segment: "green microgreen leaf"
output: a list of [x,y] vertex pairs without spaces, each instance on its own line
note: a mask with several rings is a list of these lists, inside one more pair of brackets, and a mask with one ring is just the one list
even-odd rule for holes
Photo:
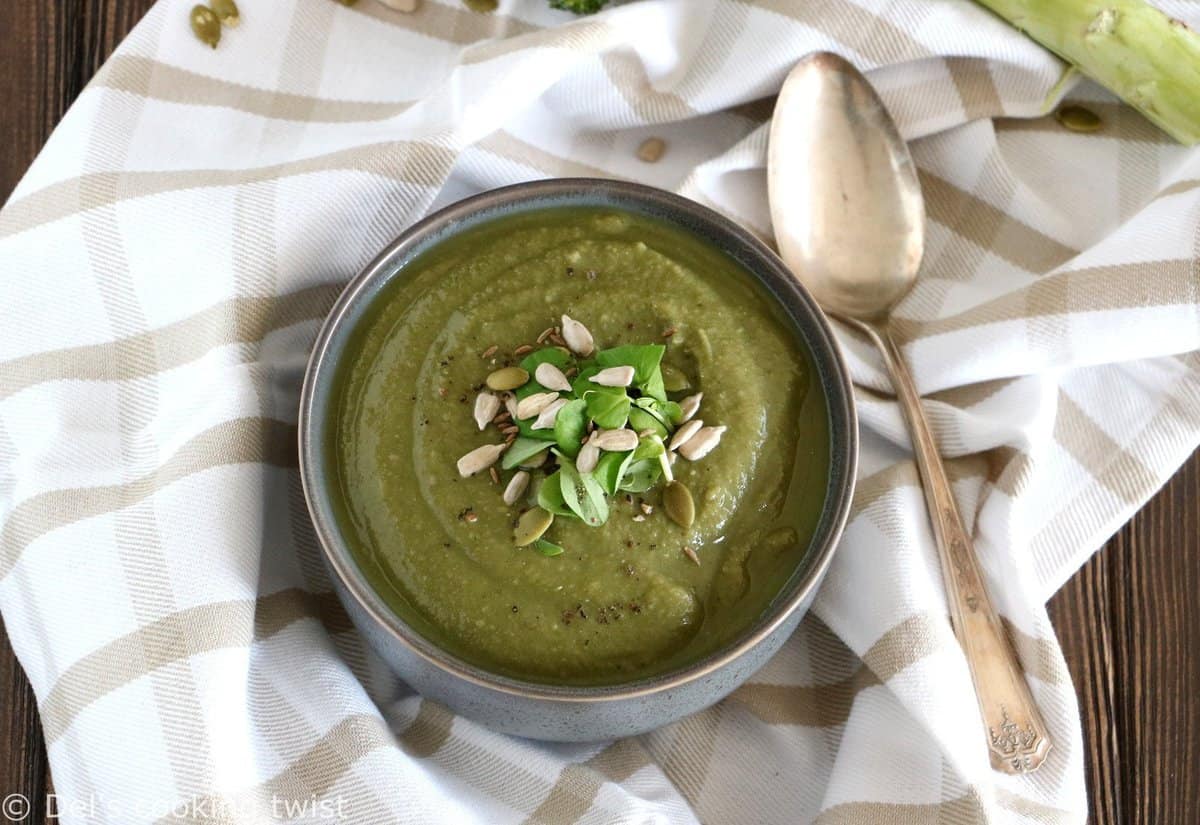
[[624,452],[605,452],[599,460],[596,467],[592,472],[606,493],[612,496],[616,493],[625,472],[632,459],[633,451]]
[[667,400],[663,377],[660,369],[656,368],[650,377],[647,381],[635,383],[637,387],[644,395],[663,402]]
[[597,365],[602,368],[621,366],[632,366],[635,372],[634,383],[641,384],[649,381],[658,369],[666,347],[661,344],[650,344],[648,345],[624,345],[600,351],[595,356]]
[[533,544],[534,549],[542,555],[548,557],[552,557],[560,555],[565,552],[564,548],[545,539],[538,538]]
[[549,441],[522,437],[518,437],[503,455],[501,464],[503,469],[511,469],[524,462],[541,452],[547,449],[553,444]]
[[535,380],[533,377],[538,366],[543,363],[550,363],[564,371],[571,366],[572,358],[557,347],[546,347],[530,353],[520,362],[520,366],[530,374],[530,380],[513,393],[519,399],[535,393],[550,391]]
[[658,460],[652,458],[631,461],[625,471],[618,485],[618,490],[637,493],[651,489],[658,482],[662,471]]
[[581,447],[582,440],[586,432],[588,416],[586,412],[587,406],[586,402],[579,399],[569,401],[560,409],[556,417],[553,431],[559,450],[571,457],[575,458]]
[[575,397],[582,399],[587,391],[594,389],[598,386],[588,380],[593,376],[601,369],[592,362],[588,362],[581,362],[579,366],[579,372],[576,377],[572,380],[572,390]]
[[604,524],[608,518],[608,507],[603,488],[591,473],[580,473],[569,458],[555,451],[560,460],[560,486],[563,500],[569,508],[587,524],[594,527]]
[[592,385],[592,389],[587,390],[582,396],[586,403],[587,416],[594,421],[597,426],[606,429],[619,429],[624,427],[627,421],[631,404],[631,400],[626,393],[624,388]]
[[[646,429],[650,429],[664,439],[669,433],[664,423],[657,417],[638,405],[630,409],[628,418],[630,428],[639,433]],[[639,402],[645,399],[637,399],[635,403]]]
[[556,471],[544,479],[539,488],[537,498],[538,506],[558,516],[563,516],[575,518],[576,514],[567,507],[562,496],[561,486],[560,471]]
[[661,401],[657,399],[644,396],[634,400],[634,404],[639,408],[654,416],[659,421],[670,429],[682,418],[682,412],[678,404],[672,401]]
[[662,438],[656,435],[653,435],[640,439],[638,447],[633,452],[633,456],[634,460],[648,459],[655,459],[666,451],[666,448]]

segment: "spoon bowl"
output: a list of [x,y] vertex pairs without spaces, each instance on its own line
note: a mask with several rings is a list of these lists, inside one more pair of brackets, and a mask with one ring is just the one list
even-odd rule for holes
[[912,287],[921,262],[924,240],[924,208],[918,177],[907,146],[874,89],[851,63],[832,53],[816,53],[800,61],[785,80],[772,123],[768,156],[770,209],[781,256],[827,311],[864,321],[884,318]]

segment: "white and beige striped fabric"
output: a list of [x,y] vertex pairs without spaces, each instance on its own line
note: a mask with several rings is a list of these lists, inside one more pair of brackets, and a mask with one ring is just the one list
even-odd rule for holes
[[[0,609],[39,699],[62,822],[66,823],[224,822],[483,823],[1081,823],[1086,809],[1079,720],[1072,687],[1043,602],[1175,469],[1200,439],[1200,153],[1181,148],[1092,85],[1062,80],[1062,64],[967,0],[644,0],[583,19],[549,9],[545,0],[502,0],[495,15],[473,14],[455,0],[427,0],[411,15],[364,0],[349,9],[329,0],[241,0],[243,22],[213,52],[188,32],[189,0],[162,0],[86,88],[0,215]],[[365,650],[330,594],[299,490],[295,450],[297,391],[310,342],[340,287],[389,240],[432,208],[474,191],[541,176],[598,175],[647,181],[712,205],[769,239],[763,167],[772,97],[796,57],[815,48],[839,50],[867,69],[914,146],[931,224],[920,284],[899,309],[898,326],[989,579],[1057,743],[1042,771],[1025,778],[990,771],[967,670],[954,640],[904,427],[878,360],[853,336],[842,337],[858,388],[864,451],[853,519],[812,614],[773,662],[721,705],[645,737],[589,746],[551,746],[499,736],[414,695]],[[1064,94],[1103,114],[1099,134],[1071,134],[1042,114]],[[645,137],[664,138],[667,153],[654,165],[635,156]],[[1173,2],[1170,11],[1200,24],[1194,4]]]

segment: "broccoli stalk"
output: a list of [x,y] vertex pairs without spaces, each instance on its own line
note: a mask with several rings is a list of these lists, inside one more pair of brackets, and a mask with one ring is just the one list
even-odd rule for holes
[[1172,18],[1141,0],[976,0],[1128,102],[1179,142],[1190,146],[1200,141],[1200,38],[1183,23]]
[[550,6],[553,8],[570,11],[576,14],[591,14],[600,11],[611,0],[550,0]]

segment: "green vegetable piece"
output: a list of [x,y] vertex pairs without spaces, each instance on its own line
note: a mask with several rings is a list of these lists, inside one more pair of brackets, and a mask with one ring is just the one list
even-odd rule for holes
[[560,462],[560,486],[564,502],[584,523],[594,527],[604,524],[608,518],[608,507],[603,488],[591,473],[579,473],[569,458],[559,454]]
[[553,442],[523,437],[518,437],[513,442],[503,456],[501,463],[503,469],[511,469],[533,457],[544,450],[549,449]]
[[651,429],[662,438],[666,438],[670,432],[660,419],[644,409],[640,406],[636,406],[630,409],[628,419],[630,428],[639,433],[647,429]]
[[588,380],[593,376],[601,369],[592,362],[585,364],[580,364],[578,374],[572,381],[573,394],[578,398],[583,398],[587,391],[594,389],[598,386]]
[[514,532],[514,543],[519,547],[527,546],[537,540],[547,530],[554,520],[554,515],[550,512],[539,507],[535,507],[521,515]]
[[1200,35],[1143,0],[1106,0],[1102,3],[1080,0],[1031,3],[1026,0],[978,0],[984,5],[1135,107],[1179,142],[1189,146],[1200,141],[1200,92],[1196,81],[1200,58]]
[[611,0],[550,0],[550,7],[552,8],[570,11],[579,15],[592,14],[601,10]]
[[633,493],[643,492],[652,488],[658,481],[661,476],[661,465],[657,459],[638,459],[630,462],[620,480],[618,486],[618,490]]
[[560,471],[556,471],[544,479],[539,488],[537,499],[538,506],[558,516],[576,518],[575,514],[567,507],[562,496]]
[[196,5],[191,9],[189,18],[192,31],[197,38],[215,50],[221,37],[221,27],[219,18],[211,9],[203,5]]
[[691,386],[690,381],[683,371],[669,364],[663,363],[660,367],[664,389],[668,392],[681,392],[690,389]]
[[666,485],[663,492],[663,506],[669,518],[684,529],[690,528],[694,521],[695,515],[695,508],[693,498],[689,489],[681,481],[673,480]]
[[592,473],[606,493],[610,495],[615,495],[620,485],[622,479],[629,465],[632,461],[633,451],[625,452],[605,452],[601,457]]
[[604,387],[593,385],[593,389],[587,390],[582,397],[586,403],[587,416],[593,420],[597,426],[606,429],[619,429],[625,427],[632,402],[622,387]]
[[209,6],[216,15],[222,24],[229,27],[236,27],[240,21],[240,17],[238,8],[234,0],[210,0]]
[[660,369],[656,368],[649,379],[644,382],[636,384],[638,388],[644,395],[664,403],[667,399],[663,376]]
[[538,538],[533,544],[534,548],[542,555],[546,557],[552,557],[560,555],[565,552],[564,548],[545,539]]

